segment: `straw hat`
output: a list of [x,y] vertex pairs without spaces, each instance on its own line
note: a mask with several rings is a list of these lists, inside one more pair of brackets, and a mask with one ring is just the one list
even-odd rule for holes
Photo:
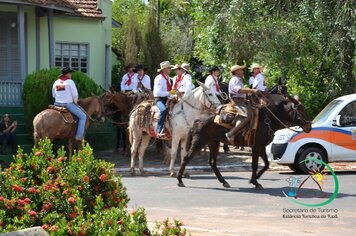
[[237,70],[244,69],[247,67],[245,66],[239,65],[235,65],[231,67],[230,71],[231,73]]
[[190,70],[190,64],[188,63],[183,63],[181,66],[181,68],[187,72],[187,73],[191,73]]
[[175,65],[173,68],[172,66],[172,70],[181,69],[182,68],[179,64],[175,64]]
[[262,66],[256,63],[253,63],[249,69],[252,70],[258,68],[262,70],[264,68]]
[[160,72],[164,69],[168,68],[172,68],[172,67],[169,61],[164,61],[160,63],[160,69],[157,69],[157,72]]

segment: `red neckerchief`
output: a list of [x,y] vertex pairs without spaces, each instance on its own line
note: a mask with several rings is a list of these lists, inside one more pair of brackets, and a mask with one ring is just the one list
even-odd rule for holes
[[164,73],[161,73],[162,77],[166,80],[167,91],[170,91],[172,87],[168,78]]
[[143,82],[142,81],[145,75],[144,73],[141,77],[138,77],[139,82]]
[[213,74],[212,76],[213,78],[215,83],[216,91],[219,92],[220,91],[218,82],[217,81],[217,80]]
[[130,73],[127,73],[128,79],[125,83],[125,85],[126,85],[130,86],[132,82],[132,79],[131,78],[133,77],[134,73],[128,74]]
[[59,79],[63,81],[65,81],[69,79],[70,79],[70,78],[64,75],[59,78]]
[[182,80],[184,76],[183,74],[179,75],[178,76],[173,87],[176,91],[180,86]]

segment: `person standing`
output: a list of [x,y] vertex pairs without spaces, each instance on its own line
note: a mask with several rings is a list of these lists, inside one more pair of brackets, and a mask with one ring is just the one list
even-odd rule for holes
[[247,104],[246,99],[246,95],[249,93],[256,93],[257,89],[244,88],[243,82],[242,80],[244,73],[245,66],[237,65],[233,65],[230,70],[232,77],[229,83],[229,95],[234,104],[239,108],[240,112],[241,113],[237,114],[234,120],[234,127],[229,130],[226,134],[228,141],[232,144],[234,144],[234,137],[248,122],[252,120],[253,114],[252,108]]
[[121,91],[125,93],[136,93],[137,91],[137,75],[134,71],[135,67],[133,63],[129,63],[125,68],[127,71],[127,73],[123,75],[121,83]]
[[5,154],[7,145],[9,145],[10,144],[12,148],[12,154],[15,155],[17,151],[16,136],[15,132],[17,127],[17,121],[11,122],[9,114],[5,114],[4,113],[3,118],[0,124],[0,142],[2,145],[0,150],[0,154]]
[[191,77],[189,67],[191,66],[187,63],[183,63],[181,66],[177,64],[171,69],[175,70],[176,75],[173,80],[173,89],[177,91],[180,94],[185,95],[189,94],[194,87],[194,86],[192,82],[192,75]]
[[176,93],[172,89],[172,87],[169,75],[172,67],[169,61],[164,61],[160,63],[160,67],[157,71],[159,74],[155,77],[154,82],[153,93],[156,105],[160,111],[160,115],[158,120],[156,132],[157,132],[157,137],[159,138],[164,136],[164,124],[167,112],[166,103],[167,102],[169,95]]
[[[140,84],[140,83],[147,89],[151,90],[151,81],[150,77],[146,74],[145,73],[147,69],[142,65],[140,64],[139,63],[136,67],[137,75],[137,83]],[[136,87],[139,88],[139,86]]]
[[75,137],[75,140],[80,141],[84,140],[84,135],[86,120],[87,118],[85,112],[77,105],[78,97],[78,93],[77,88],[74,82],[71,78],[74,71],[67,67],[63,68],[59,77],[54,83],[52,87],[52,96],[54,97],[55,101],[54,105],[57,106],[65,107],[74,115],[79,119],[78,125]]
[[220,87],[218,83],[218,78],[220,71],[219,67],[215,66],[209,70],[210,73],[205,80],[205,83],[203,84],[209,88],[210,88],[212,93],[217,95],[220,99],[221,98],[221,94]]
[[252,88],[264,92],[266,88],[265,83],[265,79],[262,73],[262,69],[264,69],[259,64],[253,63],[251,67],[249,68],[252,70],[254,79],[253,83]]

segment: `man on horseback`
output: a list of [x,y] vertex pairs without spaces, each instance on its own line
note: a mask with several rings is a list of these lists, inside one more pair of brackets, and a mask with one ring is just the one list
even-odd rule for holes
[[52,89],[52,96],[54,97],[55,101],[54,105],[57,106],[65,107],[74,115],[79,119],[76,133],[75,138],[77,141],[81,141],[84,137],[85,126],[86,120],[86,115],[81,108],[77,105],[78,97],[78,92],[75,84],[73,80],[71,79],[73,70],[67,67],[62,69],[61,74],[58,79],[54,83]]
[[[142,64],[138,64],[136,67],[137,75],[137,83],[140,84],[140,82],[145,89],[151,90],[151,81],[150,77],[146,74],[145,75],[146,69]],[[138,85],[137,88],[139,87]]]
[[244,73],[245,66],[237,65],[233,65],[230,70],[233,76],[229,83],[229,94],[230,98],[235,106],[237,106],[239,110],[238,115],[237,113],[233,122],[235,124],[234,127],[229,130],[226,134],[228,141],[232,144],[234,144],[234,137],[248,122],[252,120],[253,116],[253,112],[251,107],[246,101],[246,94],[255,93],[259,90],[255,89],[245,88],[244,87],[242,80]]
[[160,111],[160,116],[157,125],[156,133],[157,131],[157,137],[159,138],[164,136],[164,124],[166,116],[167,111],[166,104],[167,101],[169,96],[175,94],[174,90],[171,91],[172,86],[171,83],[169,76],[172,66],[171,66],[169,61],[165,61],[160,63],[160,69],[157,70],[160,74],[157,75],[154,80],[154,84],[153,93],[155,100],[156,105]]
[[252,70],[254,79],[253,81],[252,88],[264,92],[266,89],[265,83],[265,79],[262,73],[262,66],[258,65],[260,64],[253,63],[251,67],[249,68]]
[[209,70],[210,74],[205,80],[204,84],[209,88],[210,88],[212,93],[216,94],[218,97],[220,101],[221,99],[221,94],[220,87],[218,82],[218,78],[220,71],[219,67],[215,66]]
[[177,64],[171,69],[175,70],[176,75],[173,80],[173,89],[177,91],[179,93],[177,94],[185,95],[189,94],[194,87],[193,83],[192,82],[192,77],[190,74],[189,68],[189,64],[187,63],[183,63],[181,66]]
[[130,94],[131,93],[136,93],[137,91],[137,75],[134,71],[135,67],[133,63],[132,62],[124,68],[128,71],[127,72],[122,78],[121,85],[121,90],[122,92]]

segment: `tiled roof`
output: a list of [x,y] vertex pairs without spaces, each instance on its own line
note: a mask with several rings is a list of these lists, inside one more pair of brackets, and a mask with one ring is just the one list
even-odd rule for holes
[[74,15],[87,17],[96,18],[105,18],[102,14],[101,10],[97,8],[97,0],[25,0],[25,2],[27,2],[42,5],[53,6],[57,6],[70,9],[74,11]]

